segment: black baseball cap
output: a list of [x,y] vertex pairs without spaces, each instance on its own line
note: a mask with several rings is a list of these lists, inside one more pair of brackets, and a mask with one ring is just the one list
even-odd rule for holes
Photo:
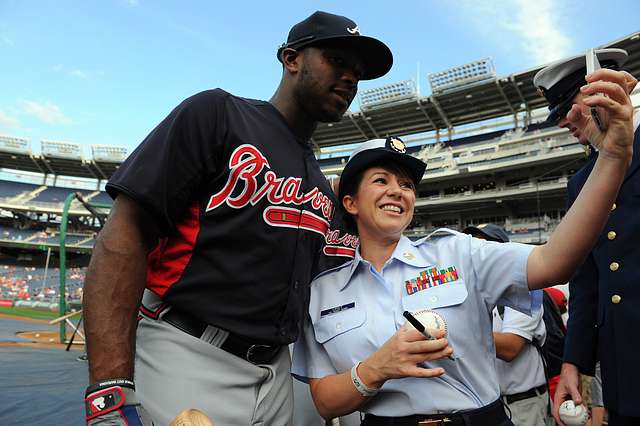
[[329,41],[343,41],[355,47],[365,68],[361,80],[368,80],[384,76],[390,69],[393,63],[393,57],[389,48],[382,42],[374,38],[361,35],[358,25],[349,18],[342,16],[320,11],[316,11],[310,16],[292,27],[287,38],[287,42],[281,45],[277,51],[277,59],[282,62],[281,53],[286,48],[300,49],[307,46],[319,44]]
[[409,173],[409,176],[417,187],[423,177],[427,164],[421,160],[411,155],[406,153],[406,147],[403,141],[396,137],[389,137],[386,139],[373,139],[363,143],[353,151],[341,174],[339,184],[339,189],[338,194],[341,199],[344,196],[345,186],[360,172],[379,160],[389,160],[399,164]]
[[480,234],[486,239],[490,241],[495,241],[504,243],[509,241],[508,235],[505,230],[501,227],[495,224],[489,223],[481,224],[477,226],[470,226],[464,229],[463,233],[472,235],[476,235]]
[[[586,56],[582,54],[555,62],[539,71],[534,77],[533,84],[548,101],[550,112],[546,121],[556,125],[569,111],[573,104],[573,100],[578,93],[581,86],[585,85],[586,65]],[[612,48],[594,50],[601,67],[615,70],[619,70],[627,59],[629,54],[624,50]]]

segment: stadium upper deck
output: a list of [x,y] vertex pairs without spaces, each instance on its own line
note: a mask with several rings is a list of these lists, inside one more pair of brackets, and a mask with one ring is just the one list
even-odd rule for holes
[[[543,122],[545,101],[532,86],[532,78],[541,67],[503,77],[486,78],[461,86],[438,90],[426,98],[411,92],[412,84],[402,82],[385,89],[387,97],[373,103],[361,103],[362,111],[349,113],[338,123],[320,125],[313,138],[319,148],[318,155],[321,168],[326,175],[339,175],[354,143],[391,134],[403,136],[410,153],[427,161],[428,166],[419,189],[413,232],[418,235],[444,225],[459,229],[467,225],[490,221],[503,224],[516,240],[524,242],[542,242],[563,214],[566,182],[585,160],[584,150],[566,130],[548,126]],[[83,158],[80,144],[65,142],[42,141],[41,155],[32,154],[30,140],[0,136],[0,169],[37,173],[30,183],[0,180],[0,213],[17,218],[24,215],[36,223],[43,219],[54,226],[44,233],[41,229],[25,229],[7,224],[1,230],[0,245],[27,245],[54,246],[58,243],[55,224],[59,219],[66,196],[77,189],[58,187],[65,176],[88,179],[80,193],[91,203],[110,204],[111,200],[101,187],[128,155],[123,147],[92,146],[92,160]],[[75,200],[69,213],[85,225],[77,227],[77,236],[70,239],[71,246],[91,250],[95,228],[86,218],[88,212]],[[624,48],[631,54],[625,70],[640,78],[640,32],[602,46]],[[372,88],[363,98],[371,97]]]
[[[320,123],[313,137],[314,142],[321,147],[354,143],[374,138],[390,135],[400,136],[431,131],[443,131],[451,134],[454,127],[470,123],[532,111],[547,105],[546,101],[537,91],[533,85],[533,77],[544,65],[535,68],[503,77],[499,77],[445,92],[422,97],[417,94],[411,98],[385,104],[363,111],[347,113],[339,123]],[[634,33],[620,39],[606,44],[598,48],[612,47],[625,49],[630,55],[624,69],[636,76],[640,75],[640,33]]]
[[[529,126],[532,111],[546,106],[546,101],[536,90],[532,83],[533,76],[542,66],[530,70],[478,82],[425,96],[420,96],[417,92],[412,96],[403,96],[400,100],[392,98],[375,106],[355,112],[348,112],[339,123],[320,123],[313,136],[313,141],[321,148],[355,143],[374,138],[390,135],[403,136],[435,131],[435,140],[440,143],[442,133],[446,133],[451,141],[457,127],[501,117],[514,116],[513,127],[518,127],[517,117],[524,114],[525,120],[519,127]],[[125,148],[92,145],[92,159],[83,159],[80,144],[65,142],[42,141],[42,155],[33,155],[29,140],[15,137],[0,136],[0,168],[28,171],[49,175],[73,176],[103,180],[108,179],[127,155]],[[629,57],[624,69],[640,77],[640,31],[601,46],[622,48],[628,51]]]

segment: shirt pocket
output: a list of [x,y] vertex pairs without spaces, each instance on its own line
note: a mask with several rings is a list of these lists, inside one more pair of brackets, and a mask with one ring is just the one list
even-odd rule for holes
[[423,310],[431,310],[443,317],[447,330],[447,338],[454,351],[453,358],[459,358],[464,356],[464,349],[465,333],[470,332],[468,318],[465,309],[462,305],[468,297],[468,292],[464,280],[460,279],[459,280],[423,290],[411,295],[406,295],[402,300],[403,309],[411,312],[415,312]]
[[369,355],[364,349],[363,343],[366,339],[365,332],[366,313],[364,308],[357,307],[343,311],[326,315],[312,320],[316,341],[323,346],[337,372],[347,371],[353,364],[357,360],[361,360]]
[[320,344],[324,344],[338,336],[360,327],[364,324],[366,317],[365,310],[356,307],[343,311],[322,316],[313,321],[313,325],[316,339]]

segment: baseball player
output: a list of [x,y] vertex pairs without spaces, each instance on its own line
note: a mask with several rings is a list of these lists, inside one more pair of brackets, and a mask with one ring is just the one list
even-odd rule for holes
[[[543,319],[544,307],[528,316],[506,306],[498,306],[493,309],[493,334],[496,350],[496,367],[502,400],[508,408],[511,420],[517,426],[541,426],[553,424],[549,405],[550,401],[542,355],[538,348],[544,344],[546,336],[546,328]],[[503,243],[509,242],[508,234],[498,225],[489,223],[465,228],[462,232],[487,241]]]
[[87,422],[93,424],[167,424],[183,410],[195,406],[218,425],[290,425],[292,410],[290,360],[287,345],[297,339],[308,304],[308,283],[329,257],[343,261],[354,252],[358,240],[331,227],[336,200],[317,163],[309,141],[317,123],[339,121],[356,94],[358,81],[383,76],[392,66],[392,53],[382,41],[361,35],[357,24],[348,18],[323,12],[316,12],[290,29],[288,40],[276,52],[284,70],[280,84],[270,102],[237,97],[220,89],[201,92],[180,103],[145,139],[114,174],[105,188],[115,200],[108,222],[98,238],[86,278],[84,302],[90,381],[86,396]]

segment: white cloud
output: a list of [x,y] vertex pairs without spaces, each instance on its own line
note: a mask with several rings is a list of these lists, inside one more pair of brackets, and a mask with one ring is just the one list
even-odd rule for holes
[[534,2],[529,0],[517,0],[518,8],[515,25],[512,30],[523,37],[523,46],[526,51],[531,54],[538,64],[544,64],[570,55],[572,45],[570,37],[561,31],[562,25],[558,22],[562,15],[558,13],[558,7],[552,3],[552,0],[538,0]]
[[48,124],[71,124],[72,120],[65,116],[65,115],[59,106],[49,101],[41,102],[26,100],[20,101],[20,106],[23,112],[36,118]]
[[89,73],[85,71],[77,69],[75,69],[70,72],[71,77],[72,76],[81,79],[85,80],[89,79]]
[[12,40],[6,36],[2,35],[0,35],[0,44],[3,44],[9,46],[13,46],[14,44],[13,40]]
[[507,50],[515,52],[519,51],[523,57],[530,58],[531,64],[540,65],[568,56],[572,53],[572,41],[568,34],[563,32],[561,28],[568,28],[563,23],[565,15],[560,7],[551,0],[517,0],[513,1],[505,0],[498,0],[490,2],[481,2],[474,0],[461,0],[460,4],[467,18],[486,36],[492,38]]
[[138,6],[139,2],[138,0],[126,0],[126,4],[130,7],[134,7]]
[[0,126],[6,127],[9,128],[19,128],[20,126],[18,119],[5,112],[1,110],[0,111]]
[[98,70],[88,70],[76,68],[72,69],[63,64],[59,63],[52,66],[52,70],[57,73],[63,73],[74,78],[84,80],[90,80],[98,76],[102,76],[105,72]]

